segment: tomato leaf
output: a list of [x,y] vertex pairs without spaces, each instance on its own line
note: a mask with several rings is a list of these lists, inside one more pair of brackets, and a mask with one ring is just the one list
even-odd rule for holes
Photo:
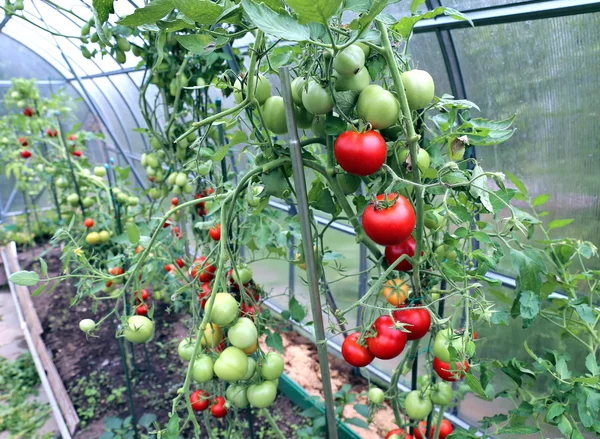
[[540,307],[540,301],[539,296],[531,291],[523,291],[519,298],[520,304],[520,314],[522,318],[527,319],[532,319],[536,317],[539,313]]
[[582,320],[588,323],[593,325],[595,322],[595,317],[593,309],[587,304],[583,303],[581,304],[575,305],[574,307],[577,313]]
[[[359,92],[355,91],[342,91],[340,92],[335,92],[335,98],[338,109],[343,113],[347,115],[351,113],[354,108],[360,94]],[[345,121],[343,125],[346,125]]]
[[46,287],[46,284],[42,284],[36,288],[31,294],[32,297],[35,297],[39,295],[43,292]]
[[179,437],[179,423],[180,419],[176,413],[171,416],[167,425],[165,437],[165,439],[178,439]]
[[287,4],[294,10],[298,16],[300,24],[304,24],[314,22],[321,23],[327,26],[329,18],[335,14],[342,3],[342,0],[286,0]]
[[306,314],[305,311],[304,307],[300,304],[294,296],[292,296],[289,301],[289,306],[288,304],[290,314],[292,319],[300,323],[304,318]]
[[363,420],[359,418],[345,418],[344,421],[347,424],[349,424],[357,426],[364,429],[369,429],[369,424]]
[[508,178],[513,184],[520,193],[527,197],[528,196],[528,192],[525,186],[522,181],[512,174],[508,172],[505,172],[505,174]]
[[482,398],[487,400],[489,399],[480,383],[479,382],[476,377],[469,373],[465,373],[465,382],[476,394]]
[[258,4],[250,0],[242,0],[241,3],[249,19],[262,31],[275,37],[290,41],[305,41],[310,39],[310,27],[301,24],[285,10],[276,11],[262,4]]
[[202,25],[212,25],[225,9],[218,4],[208,0],[174,0],[175,7],[183,14],[187,17]]
[[39,260],[40,266],[40,271],[43,276],[48,277],[48,267],[46,261],[42,258],[40,256]]
[[573,219],[564,219],[560,220],[554,220],[550,222],[548,226],[548,230],[551,230],[564,227],[570,224],[575,220]]
[[425,3],[426,0],[412,0],[410,8],[411,14],[415,14],[417,11],[418,7]]
[[344,10],[349,10],[359,14],[363,13],[368,11],[371,5],[371,0],[345,0],[343,6]]
[[140,233],[139,229],[135,223],[133,222],[127,222],[126,226],[128,239],[131,244],[136,244],[139,242],[140,238]]
[[535,207],[540,206],[544,204],[549,200],[550,196],[549,194],[543,194],[536,196],[532,201],[533,206]]
[[369,416],[369,407],[365,404],[355,404],[354,407],[355,411],[365,418],[368,418]]
[[431,19],[441,15],[451,16],[453,19],[467,21],[472,25],[473,25],[472,21],[464,14],[452,8],[439,7],[425,13],[401,18],[392,28],[392,29],[400,34],[405,39],[409,38],[416,23],[424,19]]
[[38,273],[31,271],[20,271],[10,275],[8,279],[11,282],[17,285],[24,286],[32,286],[37,284],[40,280]]
[[113,0],[92,0],[92,6],[96,13],[100,24],[104,24],[108,19],[109,15],[114,12],[114,7]]
[[265,340],[266,345],[271,348],[276,350],[282,353],[284,352],[284,349],[281,335],[279,333],[275,332],[270,332],[272,333],[268,334]]
[[116,23],[125,26],[136,27],[141,25],[154,23],[165,16],[174,9],[173,0],[155,0],[142,8],[137,8],[134,13],[123,18]]
[[594,354],[590,353],[586,358],[585,365],[592,375],[597,376],[595,375],[600,375],[600,367],[599,367]]
[[497,431],[498,435],[504,434],[509,435],[524,435],[535,434],[540,430],[536,427],[533,427],[522,425],[520,426],[508,426],[504,427]]
[[490,190],[487,184],[488,179],[480,165],[478,165],[473,169],[471,178],[472,182],[469,191],[472,196],[477,197],[488,211],[492,213],[495,213],[493,204],[490,201],[490,197],[488,192]]
[[199,55],[208,55],[215,51],[215,50],[224,46],[229,42],[229,38],[220,36],[215,39],[211,36],[204,34],[193,34],[189,35],[178,35],[175,37],[178,42],[189,51]]

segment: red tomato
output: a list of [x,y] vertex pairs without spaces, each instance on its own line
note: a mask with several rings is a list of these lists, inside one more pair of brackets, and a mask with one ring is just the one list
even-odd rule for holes
[[190,396],[190,401],[193,411],[203,411],[207,409],[209,405],[209,397],[208,393],[203,390],[198,390],[193,392]]
[[203,192],[204,197],[205,196],[209,196],[214,193],[214,189],[212,188],[205,188]]
[[177,265],[181,268],[183,268],[185,264],[184,263],[183,259],[181,258],[177,258],[179,259],[175,259],[177,260],[175,261]]
[[387,147],[384,139],[377,131],[368,131],[361,133],[354,131],[346,131],[337,138],[334,144],[334,152],[336,160],[345,171],[351,174],[362,176],[370,175],[379,170],[385,161],[387,154]]
[[416,340],[425,336],[430,328],[431,320],[430,314],[426,308],[407,308],[403,305],[400,305],[398,310],[393,312],[393,317],[395,321],[408,324],[405,329],[411,331],[407,335],[407,340]]
[[49,137],[57,137],[58,135],[58,133],[56,129],[47,128],[46,132]]
[[82,152],[78,150],[76,150],[72,152],[72,156],[73,155],[77,157],[81,157],[82,156]]
[[27,150],[22,150],[20,153],[21,157],[25,159],[27,159],[31,157],[31,152]]
[[209,231],[209,234],[212,240],[217,241],[219,241],[221,236],[221,225],[219,224],[216,225],[211,227]]
[[140,292],[136,292],[135,295],[136,300],[139,302],[145,302],[147,301],[149,297],[149,293],[146,289],[142,289]]
[[107,288],[110,288],[113,284],[114,283],[110,280],[108,281],[107,281],[105,285],[106,285]]
[[94,220],[90,218],[88,218],[84,220],[84,225],[85,227],[90,228],[94,226]]
[[[388,264],[392,264],[394,262],[405,254],[412,258],[415,253],[416,243],[415,239],[411,235],[405,240],[398,244],[393,245],[389,245],[385,247],[385,257]],[[406,272],[412,269],[412,264],[406,259],[396,265],[395,270]],[[423,250],[420,255],[424,255]]]
[[20,137],[17,139],[19,144],[23,147],[27,147],[28,146],[28,142],[27,138],[23,137]]
[[139,247],[136,247],[135,253],[138,254],[142,251],[143,251],[143,247],[141,246],[137,246]]
[[477,333],[475,330],[473,333],[473,340],[476,340],[477,338]]
[[32,108],[28,107],[23,110],[23,115],[27,117],[32,117],[34,113],[34,110]]
[[171,264],[166,264],[164,267],[165,271],[169,272],[175,269],[174,268]]
[[246,303],[242,303],[241,306],[241,312],[240,316],[242,317],[246,317],[250,318],[254,320],[254,316],[258,313],[258,307],[255,308],[255,307],[251,305],[247,305]]
[[221,396],[217,396],[215,399],[215,403],[211,408],[211,414],[216,418],[222,418],[226,416],[227,414],[227,409],[225,406],[225,399]]
[[[384,193],[376,196],[377,202],[368,205],[363,214],[362,219],[362,223],[365,233],[376,243],[382,245],[391,245],[398,244],[405,240],[411,235],[416,223],[416,216],[412,205],[407,199],[394,193],[389,193],[386,198]],[[382,202],[391,202],[398,197],[394,203],[389,207],[385,207]]]
[[191,272],[191,276],[194,278],[198,277],[201,282],[210,282],[215,278],[214,274],[216,270],[216,267],[206,262],[206,256],[201,256],[195,260]]
[[78,138],[77,137],[75,134],[71,134],[70,136],[69,134],[68,140],[73,141],[74,141]]
[[211,291],[211,289],[208,283],[203,283],[201,286],[201,291],[198,297],[198,300],[200,304],[203,311],[208,300],[208,296],[210,295]]
[[[453,427],[451,423],[447,420],[443,419],[440,425],[440,429],[438,433],[438,439],[444,439],[452,433]],[[421,421],[418,428],[415,428],[415,439],[424,439],[424,435],[427,425],[426,421]],[[431,424],[430,429],[429,439],[431,439],[434,437],[435,431],[436,426]]]
[[455,363],[455,368],[452,372],[450,369],[450,363],[443,362],[443,361],[436,357],[434,357],[433,365],[434,369],[437,374],[442,380],[451,382],[459,380],[464,378],[464,373],[468,372],[469,368],[468,361],[465,359],[462,367],[459,361]]
[[109,270],[109,274],[113,275],[114,276],[120,275],[124,273],[123,268],[119,267],[114,267]]
[[166,228],[172,225],[172,224],[171,220],[167,220],[163,225],[163,228]]
[[366,338],[367,345],[369,350],[376,358],[383,359],[391,359],[399,355],[403,350],[407,341],[407,334],[400,330],[394,328],[394,321],[389,315],[382,315],[375,320],[373,327],[376,333],[375,336]]
[[341,350],[344,359],[351,365],[355,367],[362,367],[366,366],[372,362],[374,358],[374,356],[367,347],[358,344],[358,340],[361,334],[358,331],[347,336],[343,342]]
[[135,314],[143,316],[146,316],[148,312],[148,305],[146,304],[142,304],[138,306],[137,306],[135,310]]
[[154,182],[155,180],[155,176],[149,176],[148,179],[150,182]]
[[171,201],[172,206],[177,206],[178,204],[178,199],[177,197],[173,197]]
[[386,436],[385,439],[413,439],[413,436],[412,436],[403,430],[403,429],[398,428],[396,429],[390,430]]

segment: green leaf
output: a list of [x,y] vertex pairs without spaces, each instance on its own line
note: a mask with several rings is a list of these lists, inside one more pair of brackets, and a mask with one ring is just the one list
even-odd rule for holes
[[125,17],[117,22],[119,24],[124,26],[137,27],[146,24],[153,24],[165,16],[174,9],[173,0],[155,0],[142,8],[137,8],[134,13]]
[[528,196],[528,192],[525,186],[522,181],[512,174],[508,172],[505,172],[505,174],[508,178],[513,184],[520,193],[527,197]]
[[42,284],[36,288],[31,294],[32,297],[35,297],[39,295],[45,290],[46,286],[46,284]]
[[490,243],[492,242],[490,238],[486,233],[478,231],[476,231],[472,233],[473,238],[482,243]]
[[546,416],[547,421],[548,420],[552,420],[563,414],[565,412],[566,408],[565,406],[559,403],[554,403],[548,408]]
[[156,415],[149,413],[144,413],[138,421],[139,424],[148,430],[156,420],[157,419]]
[[40,280],[38,273],[31,271],[20,271],[10,275],[8,279],[11,282],[17,285],[24,286],[32,286],[37,284]]
[[483,388],[479,382],[476,377],[469,373],[465,373],[465,383],[479,396],[484,399],[489,399],[485,393],[484,389]]
[[165,437],[165,439],[179,439],[179,423],[180,419],[176,413],[171,416],[167,425]]
[[409,38],[416,23],[424,19],[430,19],[442,15],[450,16],[457,20],[464,20],[469,21],[470,24],[473,25],[472,21],[464,14],[452,8],[439,7],[425,13],[401,18],[399,22],[392,27],[392,29],[400,34],[405,39]]
[[305,41],[310,39],[310,28],[297,22],[288,12],[284,11],[277,12],[262,4],[257,4],[250,0],[242,0],[242,5],[249,19],[260,29],[264,32],[275,37],[290,41]]
[[426,0],[412,0],[410,8],[411,14],[415,14],[420,6],[426,2]]
[[365,404],[355,404],[354,407],[355,411],[365,418],[368,418],[369,416],[369,407]]
[[308,199],[310,206],[321,211],[332,214],[337,214],[339,206],[335,203],[331,194],[331,193],[320,180],[314,180],[310,192],[309,190]]
[[[393,2],[392,1],[384,0],[373,0],[372,4],[368,12],[368,13],[361,14],[360,18],[358,20],[358,26],[359,36],[362,36],[369,28],[369,26],[372,22],[383,10],[388,4]],[[378,33],[373,33],[373,35],[378,35]],[[369,36],[372,33],[368,33]],[[378,37],[375,39],[379,39],[379,35]]]
[[582,320],[588,323],[593,324],[595,323],[595,318],[593,310],[588,304],[578,304],[580,305],[575,305],[574,307],[577,313]]
[[594,354],[590,353],[586,358],[585,364],[586,368],[590,371],[591,374],[595,376],[600,375],[600,367],[599,367]]
[[573,430],[572,426],[570,422],[567,418],[566,416],[562,415],[560,418],[558,425],[559,430],[568,438],[570,437]]
[[215,51],[215,50],[224,46],[229,42],[229,38],[220,36],[216,38],[206,34],[192,34],[188,35],[177,35],[175,38],[181,45],[191,52],[196,54],[205,56],[210,54]]
[[465,222],[470,223],[473,219],[471,215],[468,210],[464,206],[460,205],[455,205],[457,206],[450,206],[448,207],[449,211],[455,215],[460,221],[461,222],[457,222],[453,220],[457,225]]
[[354,91],[344,91],[340,92],[335,92],[335,98],[338,109],[346,115],[351,114],[354,108],[360,94],[360,92]]
[[236,145],[240,143],[246,142],[248,139],[246,133],[242,131],[238,131],[230,138],[228,143],[222,146],[215,152],[211,158],[212,162],[219,162],[224,159],[228,152],[231,147]]
[[133,222],[127,222],[126,226],[128,239],[131,244],[138,244],[138,243],[140,239],[140,232],[138,226]]
[[96,13],[100,24],[104,24],[108,19],[109,15],[114,12],[114,8],[113,1],[115,0],[92,0],[92,6]]
[[541,274],[545,274],[547,271],[545,264],[538,250],[528,249],[521,251],[511,248],[510,251],[510,260],[515,270],[519,273],[517,276],[519,291],[528,290],[538,293],[541,288]]
[[568,368],[565,358],[561,356],[557,361],[556,364],[555,368],[561,379],[565,380],[571,378],[571,373]]
[[41,257],[39,258],[40,266],[40,271],[43,276],[48,277],[48,267],[46,261]]
[[522,318],[527,319],[532,319],[536,317],[539,313],[540,300],[538,295],[530,291],[523,291],[520,297],[520,314]]
[[349,424],[357,426],[361,428],[368,429],[369,429],[369,424],[363,420],[358,418],[345,418],[344,421],[347,424]]
[[294,296],[292,296],[289,301],[289,311],[292,318],[294,320],[300,323],[304,318],[306,314],[305,311],[304,307],[300,304]]
[[472,172],[471,178],[472,182],[469,191],[471,195],[479,199],[486,209],[491,213],[495,213],[494,208],[490,200],[489,193],[490,189],[487,184],[488,179],[480,165],[477,165]]
[[342,119],[332,115],[327,115],[325,122],[325,130],[328,135],[337,136],[347,129],[347,123]]
[[371,0],[345,0],[344,2],[343,9],[352,11],[359,14],[363,13],[368,11],[371,6]]
[[575,220],[573,219],[564,219],[562,220],[554,220],[550,222],[548,226],[548,230],[551,230],[559,228],[564,227],[570,224]]
[[265,340],[266,345],[271,348],[276,350],[282,353],[284,352],[284,349],[281,335],[280,334],[276,332],[271,332],[273,333],[268,334]]
[[122,427],[123,423],[123,421],[121,418],[113,416],[109,416],[104,419],[105,428],[109,430],[115,430]]
[[187,17],[199,24],[204,25],[212,25],[222,13],[224,9],[222,6],[209,0],[174,0],[174,4],[177,9]]
[[498,430],[497,435],[503,435],[501,434],[512,435],[526,435],[538,433],[539,429],[537,427],[533,427],[522,425],[520,426],[507,426],[502,428]]
[[342,3],[342,0],[286,0],[287,4],[295,11],[298,16],[300,24],[304,24],[314,22],[321,23],[327,26],[329,18],[335,14]]
[[533,206],[535,207],[540,206],[544,204],[549,200],[550,196],[549,194],[543,194],[536,196],[532,201]]

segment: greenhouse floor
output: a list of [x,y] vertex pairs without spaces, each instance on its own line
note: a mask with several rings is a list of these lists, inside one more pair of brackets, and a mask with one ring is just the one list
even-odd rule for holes
[[[14,301],[9,291],[0,291],[0,334],[3,334],[0,338],[0,356],[9,360],[14,360],[22,354],[28,351],[27,343],[20,325]],[[51,415],[39,433],[40,436],[46,433],[58,432],[58,428],[54,419]],[[36,400],[42,403],[49,402],[44,390],[40,385]],[[8,431],[0,432],[0,439],[6,439],[10,437]]]

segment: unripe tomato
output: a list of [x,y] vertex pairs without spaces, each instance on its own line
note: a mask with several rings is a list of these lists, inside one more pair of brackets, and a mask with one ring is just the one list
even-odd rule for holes
[[283,357],[279,354],[275,352],[269,352],[265,357],[260,367],[260,373],[263,378],[267,380],[274,380],[278,378],[283,374],[284,368],[284,364]]
[[94,226],[94,220],[91,218],[86,218],[84,221],[84,225],[86,228],[90,228]]
[[193,355],[195,347],[196,340],[191,338],[185,337],[179,344],[177,350],[179,356],[182,360],[186,361],[190,361]]
[[96,245],[100,243],[100,236],[98,232],[91,232],[87,234],[85,240],[87,244],[92,245]]
[[385,395],[382,389],[375,387],[372,388],[368,390],[368,401],[374,404],[382,404],[385,398]]
[[76,194],[71,194],[67,196],[67,201],[70,205],[75,206],[79,203],[79,196]]
[[291,85],[292,99],[296,105],[303,108],[302,97],[302,93],[306,82],[305,78],[301,77],[297,77],[292,81]]
[[434,340],[433,352],[435,356],[444,362],[449,362],[451,358],[449,350],[449,346],[452,346],[457,352],[461,352],[463,349],[463,343],[464,339],[463,335],[455,334],[451,327],[438,331]]
[[139,315],[135,315],[128,318],[127,325],[123,331],[124,338],[131,343],[144,343],[150,340],[154,333],[154,323],[147,317]]
[[79,324],[79,329],[85,333],[88,333],[94,330],[96,326],[94,320],[90,319],[82,319]]
[[394,321],[389,315],[382,315],[376,319],[373,325],[375,336],[366,338],[367,345],[369,350],[376,358],[383,359],[391,359],[397,356],[403,351],[407,341],[407,335],[399,329],[394,328]]
[[242,379],[242,381],[247,381],[251,379],[255,374],[257,365],[255,360],[251,357],[248,357],[248,367],[246,373]]
[[105,168],[101,166],[95,166],[93,170],[94,175],[98,177],[104,177],[106,174],[106,168]]
[[194,365],[192,369],[192,379],[199,383],[204,383],[212,380],[214,373],[214,363],[211,357],[207,355],[202,355],[195,359]]
[[401,75],[402,82],[405,89],[410,109],[415,110],[421,109],[427,107],[433,98],[435,90],[434,82],[431,76],[428,72],[421,70],[416,69],[404,72]]
[[212,226],[209,231],[209,234],[212,240],[217,241],[219,241],[221,236],[221,225],[219,224]]
[[283,134],[287,133],[287,123],[284,102],[282,96],[270,96],[264,103],[262,110],[264,121],[267,128],[275,134]]
[[230,293],[217,293],[213,305],[212,311],[210,315],[210,321],[218,325],[222,326],[230,324],[239,314],[238,302],[236,300]]
[[254,323],[250,318],[242,317],[232,326],[228,329],[228,337],[230,344],[243,350],[253,346],[257,342],[258,336],[258,332]]
[[226,391],[226,395],[227,401],[235,407],[240,409],[247,408],[249,402],[247,397],[246,388],[240,385],[230,385]]
[[405,400],[405,411],[408,416],[412,419],[417,420],[423,419],[428,416],[431,412],[433,408],[431,400],[419,390],[414,390],[409,392]]
[[248,366],[248,358],[244,352],[238,348],[232,346],[224,349],[214,364],[214,372],[216,376],[222,380],[230,382],[241,380],[246,374]]
[[237,268],[237,273],[234,269],[231,274],[233,282],[239,286],[248,284],[252,279],[253,273],[250,267],[246,265],[242,265]]
[[430,230],[437,231],[445,225],[447,220],[445,216],[441,213],[443,209],[439,208],[437,209],[433,209],[425,211],[424,225]]
[[407,282],[401,279],[397,278],[395,279],[387,280],[384,285],[382,289],[382,293],[385,298],[391,305],[396,306],[403,304],[406,299],[409,295],[409,287]]
[[[389,245],[398,244],[405,240],[411,235],[416,223],[416,218],[414,210],[410,202],[404,197],[393,193],[376,195],[377,202],[369,204],[362,215],[362,223],[365,233],[376,243],[382,245]],[[386,207],[384,203],[389,203],[395,200],[391,206]]]
[[334,144],[334,151],[335,157],[342,168],[348,173],[360,176],[365,176],[370,175],[379,170],[385,161],[387,154],[387,147],[385,141],[381,135],[375,131],[368,131],[361,133],[354,131],[346,131],[339,135]]
[[384,129],[393,125],[397,120],[399,116],[400,108],[399,104],[395,97],[388,91],[378,85],[372,84],[363,89],[359,97],[357,104],[357,109],[359,117],[367,121],[376,129]]
[[430,390],[430,398],[433,403],[439,405],[444,406],[450,404],[452,401],[453,393],[451,385],[446,382],[442,381],[433,385]]
[[[255,97],[259,103],[259,105],[263,105],[267,99],[271,96],[271,90],[270,85],[267,79],[261,74],[260,74],[254,79],[255,87],[254,97]],[[240,80],[236,80],[234,87],[234,99],[237,104],[242,102],[246,95],[247,82],[247,78],[244,78],[244,84],[243,89]]]
[[247,397],[249,402],[252,407],[257,408],[265,408],[270,406],[274,401],[276,397],[277,389],[277,384],[273,381],[264,381],[263,383],[250,385],[247,390]]
[[305,129],[311,128],[314,119],[314,115],[310,113],[303,107],[294,105],[294,119],[298,128]]
[[425,336],[429,330],[431,323],[431,317],[429,311],[425,308],[408,308],[401,305],[398,310],[393,312],[393,317],[396,322],[408,324],[404,328],[410,332],[407,335],[408,340],[418,340]]
[[[391,265],[398,259],[404,255],[406,255],[411,258],[414,257],[416,245],[415,239],[410,235],[407,239],[398,244],[393,245],[389,245],[385,247],[385,257],[387,262]],[[406,259],[397,264],[394,270],[401,271],[408,271],[412,269],[412,264]]]
[[217,325],[209,323],[204,329],[203,334],[201,340],[201,345],[204,347],[213,348],[217,347],[221,342],[223,338],[223,333],[221,327]]
[[[417,164],[419,169],[421,173],[425,173],[430,166],[431,161],[429,153],[423,148],[419,148],[417,154]],[[408,148],[403,148],[400,152],[398,157],[400,162],[404,163],[409,156],[410,152]]]
[[205,411],[208,407],[210,402],[208,393],[203,390],[198,390],[193,392],[190,396],[190,401],[193,411]]
[[370,352],[368,348],[357,343],[360,337],[359,331],[354,333],[350,334],[345,338],[341,349],[343,358],[351,365],[355,367],[363,367],[368,365],[374,360],[374,355]]
[[439,357],[434,357],[433,365],[434,369],[437,374],[442,380],[451,382],[463,379],[465,374],[469,369],[469,365],[467,360],[465,359],[462,364],[459,362],[455,362],[454,370],[451,370],[450,362],[445,362],[438,358]]
[[355,44],[352,44],[337,54],[333,61],[333,68],[341,75],[346,76],[355,75],[364,67],[365,61],[365,54],[361,47]]
[[362,68],[355,75],[347,76],[343,76],[334,71],[333,77],[335,78],[335,89],[338,91],[353,91],[362,92],[370,83],[370,76],[366,68]]
[[307,88],[303,91],[302,98],[302,102],[305,109],[311,113],[317,115],[322,115],[331,111],[334,106],[333,100],[328,90],[315,81],[313,80],[309,80]]

